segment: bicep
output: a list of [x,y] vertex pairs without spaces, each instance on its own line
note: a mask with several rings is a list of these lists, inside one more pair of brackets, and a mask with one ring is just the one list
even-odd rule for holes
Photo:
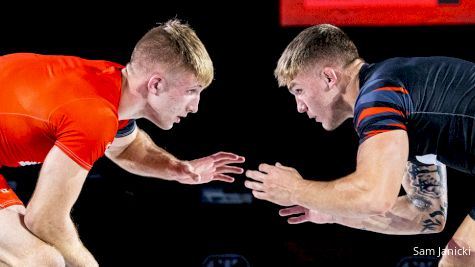
[[138,127],[134,127],[134,128],[131,132],[126,135],[122,136],[116,136],[113,141],[111,145],[106,151],[106,156],[110,158],[114,158],[121,154],[127,147],[134,142],[139,135],[139,131],[141,131]]
[[41,169],[37,183],[32,197],[27,207],[27,212],[31,212],[40,216],[49,216],[51,220],[57,216],[61,220],[65,215],[69,215],[71,209],[78,197],[88,172],[88,171],[73,160],[62,150],[56,146],[53,146],[46,158]]
[[406,131],[402,130],[392,130],[374,136],[364,141],[360,146],[358,150],[357,163],[357,168],[356,173],[361,177],[360,181],[369,191],[374,193],[376,198],[381,200],[394,201],[399,193],[402,179],[408,157],[409,150],[408,137]]

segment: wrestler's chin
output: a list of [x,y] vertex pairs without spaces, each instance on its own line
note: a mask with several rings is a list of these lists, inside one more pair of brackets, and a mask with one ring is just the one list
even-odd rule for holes
[[321,122],[323,128],[327,131],[332,131],[334,130],[343,124],[346,120],[346,118],[341,118],[341,119],[329,121],[325,121]]
[[152,118],[146,117],[148,120],[158,127],[163,130],[170,130],[173,126],[174,122],[166,122],[162,121]]
[[339,125],[330,124],[324,123],[322,122],[321,124],[324,130],[328,131],[332,131],[336,129]]

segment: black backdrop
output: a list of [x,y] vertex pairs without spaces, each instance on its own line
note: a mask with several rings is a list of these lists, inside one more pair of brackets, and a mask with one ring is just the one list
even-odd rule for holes
[[[139,126],[147,131],[158,144],[182,159],[193,159],[222,150],[234,152],[248,157],[244,167],[254,169],[261,162],[272,163],[278,162],[297,168],[307,179],[328,180],[342,176],[354,170],[357,140],[350,120],[334,132],[325,132],[319,125],[298,113],[292,96],[283,88],[278,88],[272,73],[276,62],[286,45],[303,27],[279,27],[278,1],[237,1],[232,3],[225,1],[132,2],[127,4],[111,3],[89,3],[77,1],[58,5],[18,3],[2,9],[7,16],[0,17],[0,53],[23,52],[76,55],[92,59],[105,59],[125,64],[136,41],[156,23],[176,17],[187,22],[195,29],[207,48],[215,64],[215,80],[202,96],[199,112],[184,120],[169,131],[162,131],[146,121],[138,120]],[[106,159],[100,159],[95,165],[72,214],[82,239],[103,266],[237,266],[242,263],[224,260],[204,263],[209,255],[239,254],[252,266],[396,266],[402,257],[413,256],[415,247],[428,249],[444,247],[473,202],[474,179],[449,169],[449,222],[443,233],[434,235],[404,236],[389,236],[332,225],[317,225],[313,224],[289,225],[277,213],[279,206],[256,200],[242,204],[211,204],[202,202],[202,193],[209,188],[219,189],[226,193],[244,196],[250,192],[243,187],[244,176],[239,176],[235,183],[192,186],[134,176],[123,171]],[[394,56],[423,56],[438,55],[453,56],[475,61],[474,25],[421,27],[344,27],[359,48],[361,56],[370,63]],[[39,166],[1,170],[18,185],[17,192],[26,201],[31,193]]]

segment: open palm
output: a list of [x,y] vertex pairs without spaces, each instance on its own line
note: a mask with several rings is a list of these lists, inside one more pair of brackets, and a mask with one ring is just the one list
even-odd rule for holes
[[212,155],[205,157],[189,161],[188,162],[192,167],[192,171],[200,176],[198,180],[181,181],[190,184],[198,184],[207,183],[212,181],[216,181],[233,182],[234,178],[227,174],[239,174],[243,173],[244,169],[236,166],[232,166],[229,164],[241,163],[245,161],[245,158],[232,153],[226,152],[219,152]]

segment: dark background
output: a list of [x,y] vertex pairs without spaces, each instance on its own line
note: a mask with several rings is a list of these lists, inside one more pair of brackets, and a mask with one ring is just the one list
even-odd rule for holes
[[[27,52],[76,55],[92,59],[104,59],[126,64],[137,39],[157,23],[176,17],[190,23],[206,46],[215,66],[215,80],[202,96],[199,111],[168,131],[163,131],[144,120],[139,120],[138,125],[147,131],[158,144],[181,159],[193,159],[224,150],[247,156],[245,168],[254,169],[262,162],[273,164],[277,161],[296,168],[307,179],[328,180],[340,177],[354,170],[357,145],[357,138],[350,120],[334,132],[325,132],[320,125],[297,113],[294,99],[285,88],[278,88],[273,73],[277,60],[287,45],[304,27],[279,27],[278,1],[202,1],[148,2],[133,1],[126,4],[97,2],[91,3],[75,1],[58,5],[18,3],[2,9],[4,15],[0,19],[0,53]],[[95,164],[73,211],[73,216],[83,241],[103,266],[202,266],[207,256],[221,254],[239,254],[253,266],[395,266],[404,257],[414,255],[414,247],[432,249],[443,248],[473,203],[474,178],[449,170],[449,217],[446,229],[441,234],[410,236],[390,236],[352,229],[341,226],[309,224],[289,225],[278,214],[279,206],[253,199],[252,203],[228,205],[202,203],[203,190],[216,187],[228,193],[249,194],[243,185],[244,176],[239,176],[234,184],[213,183],[208,185],[192,186],[135,176],[124,172],[106,159],[101,159]],[[407,27],[343,27],[359,48],[361,56],[368,62],[376,62],[392,56],[427,56],[436,55],[453,56],[475,61],[475,25]],[[34,187],[38,166],[4,170],[7,177],[17,183],[17,192],[26,202]],[[206,267],[218,266],[216,262]]]

